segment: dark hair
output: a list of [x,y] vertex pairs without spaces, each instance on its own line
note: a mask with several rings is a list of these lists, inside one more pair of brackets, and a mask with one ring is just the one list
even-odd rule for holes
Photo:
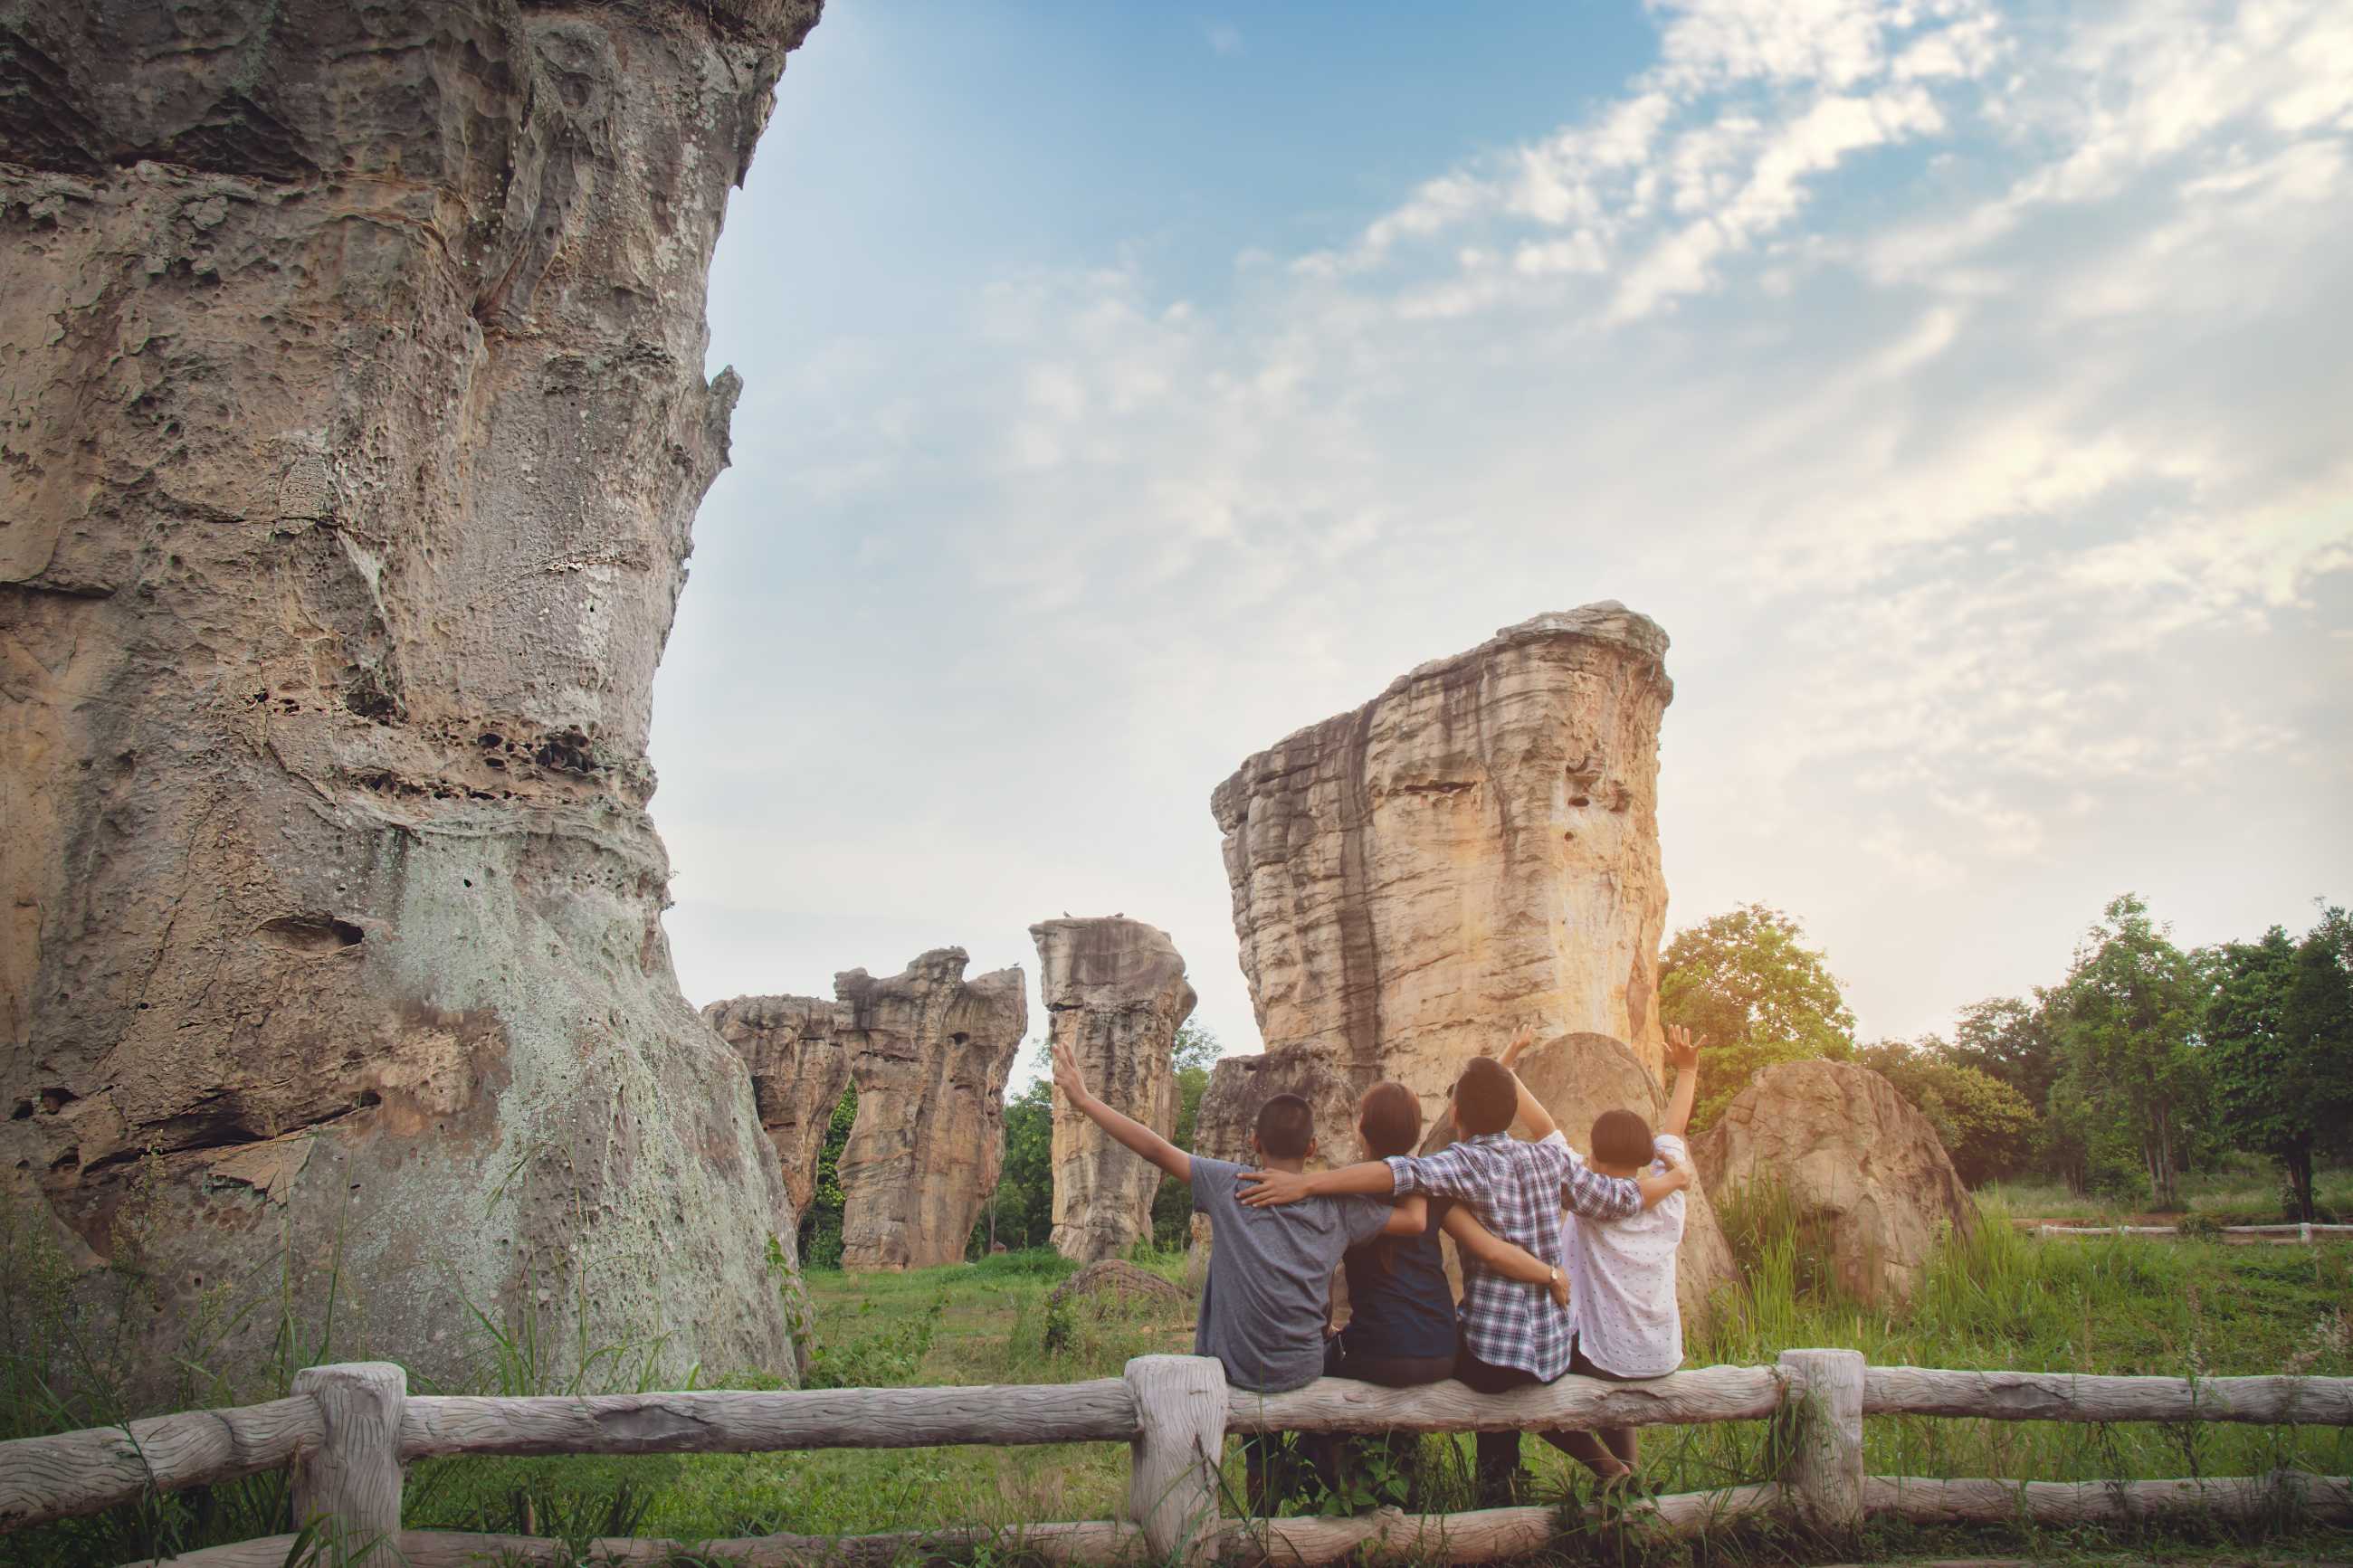
[[1629,1110],[1611,1110],[1597,1117],[1591,1128],[1591,1158],[1606,1164],[1640,1168],[1650,1164],[1657,1157],[1652,1132],[1644,1119]]
[[[1360,1100],[1358,1124],[1369,1153],[1376,1158],[1412,1154],[1420,1138],[1422,1116],[1419,1099],[1409,1088],[1395,1080],[1382,1080],[1366,1089]],[[1403,1237],[1383,1235],[1372,1242],[1376,1260],[1383,1275],[1394,1274],[1397,1250]]]
[[1511,1072],[1493,1058],[1482,1057],[1470,1060],[1457,1082],[1453,1099],[1461,1131],[1467,1136],[1505,1131],[1516,1118],[1518,1087]]
[[1385,1079],[1366,1089],[1360,1101],[1358,1122],[1369,1152],[1375,1157],[1412,1154],[1420,1138],[1422,1117],[1419,1099],[1405,1084]]
[[1304,1158],[1314,1136],[1313,1112],[1306,1100],[1296,1094],[1276,1094],[1261,1105],[1256,1122],[1256,1138],[1261,1153],[1271,1158]]

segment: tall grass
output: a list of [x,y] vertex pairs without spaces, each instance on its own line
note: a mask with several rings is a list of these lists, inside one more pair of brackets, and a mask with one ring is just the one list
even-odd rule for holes
[[[1790,1346],[1852,1346],[1879,1363],[2200,1375],[2284,1372],[2353,1376],[2353,1247],[2242,1248],[2195,1241],[2041,1243],[2015,1232],[1997,1203],[1970,1235],[1946,1237],[1906,1306],[1862,1304],[1819,1268],[1826,1250],[1801,1214],[1766,1196],[1722,1205],[1744,1280],[1690,1339],[1686,1365],[1767,1363]],[[1006,1526],[1116,1515],[1124,1498],[1129,1461],[1117,1444],[1029,1447],[428,1461],[408,1478],[406,1525],[535,1533],[582,1544],[597,1534],[656,1535],[688,1541],[786,1531],[821,1535],[954,1525]],[[807,1382],[835,1386],[1056,1382],[1115,1374],[1132,1355],[1190,1348],[1189,1311],[1111,1304],[1049,1308],[1049,1293],[1072,1266],[1043,1250],[903,1276],[813,1275],[808,1281],[815,1340]],[[2345,1431],[2219,1426],[2081,1426],[1874,1417],[1866,1424],[1866,1462],[1874,1473],[2085,1480],[2263,1472],[2281,1466],[2353,1473],[2353,1444]],[[51,1331],[96,1332],[64,1304],[63,1265],[28,1239],[19,1216],[0,1206],[0,1391],[8,1436],[125,1418],[104,1400],[107,1345],[93,1340],[79,1355],[80,1381],[60,1386],[30,1352]],[[281,1478],[269,1475],[6,1538],[7,1560],[35,1568],[105,1562],[289,1531]],[[1444,1511],[1474,1506],[1469,1439],[1434,1437],[1360,1453],[1336,1502],[1303,1484],[1293,1511],[1397,1501]],[[549,1357],[533,1324],[477,1314],[480,1389],[512,1394],[567,1389],[641,1386],[651,1359],[638,1350]],[[1694,1491],[1771,1478],[1779,1458],[1772,1423],[1645,1430],[1644,1480],[1658,1491]],[[281,1316],[272,1366],[212,1369],[192,1352],[184,1388],[199,1404],[253,1398],[287,1384],[299,1365],[361,1352],[295,1315],[290,1289],[254,1306]],[[2052,1552],[2150,1540],[2115,1532],[2064,1537],[2012,1532],[1878,1534],[1885,1551],[1944,1544]],[[1802,1543],[1763,1528],[1728,1534],[1700,1552],[1709,1562],[1799,1561]],[[1582,1471],[1532,1439],[1525,1453],[1541,1497],[1577,1499],[1588,1490]],[[1563,1550],[1653,1559],[1667,1549],[1621,1530]],[[2293,1521],[2211,1534],[2223,1544],[2296,1542]],[[1227,1510],[1243,1512],[1240,1461],[1229,1450]],[[1144,1259],[1166,1279],[1181,1278],[1181,1258]],[[742,1376],[720,1386],[774,1386],[774,1380]]]

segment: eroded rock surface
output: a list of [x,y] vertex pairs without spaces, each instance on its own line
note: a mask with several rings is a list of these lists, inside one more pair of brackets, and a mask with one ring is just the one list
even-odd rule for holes
[[1785,1191],[1810,1231],[1821,1237],[1841,1285],[1862,1300],[1909,1300],[1938,1237],[1948,1233],[1969,1234],[1977,1222],[1976,1209],[1931,1124],[1880,1074],[1854,1064],[1811,1059],[1770,1066],[1728,1104],[1716,1123],[1694,1147],[1703,1176],[1720,1202],[1738,1189],[1777,1185]]
[[851,1079],[850,1060],[839,1035],[844,1021],[839,1003],[828,999],[787,995],[744,996],[706,1005],[702,1016],[744,1060],[751,1075],[758,1117],[774,1150],[795,1212],[806,1212],[813,1194],[822,1147],[833,1114]]
[[[10,929],[0,949],[0,1167],[79,1266],[133,1246],[159,1297],[146,1360],[166,1367],[194,1314],[293,1259],[306,1320],[318,1322],[331,1259],[344,1287],[337,1352],[396,1354],[419,1373],[462,1382],[473,1370],[464,1304],[535,1326],[542,1345],[649,1346],[659,1375],[790,1364],[766,1239],[795,1233],[742,1067],[680,996],[659,922],[669,868],[647,812],[649,687],[680,590],[694,508],[725,458],[735,378],[703,379],[705,273],[724,211],[817,0],[665,0],[576,7],[493,0],[230,0],[181,6],[93,0],[0,12],[0,227],[8,253],[0,322],[0,885]],[[257,1311],[215,1352],[219,1365],[259,1365],[277,1316]]]
[[1465,1056],[1496,1049],[1521,1022],[1549,1035],[1589,1031],[1626,1041],[1654,1073],[1663,1055],[1654,1001],[1666,893],[1660,868],[1655,806],[1658,734],[1672,687],[1663,668],[1666,635],[1651,620],[1610,601],[1521,622],[1469,652],[1419,666],[1364,707],[1301,731],[1246,762],[1213,793],[1244,971],[1269,1053],[1310,1048],[1356,1089],[1385,1076],[1409,1084],[1434,1115]]
[[[1164,931],[1124,917],[1076,919],[1066,917],[1029,927],[1039,955],[1041,998],[1050,1016],[1052,1041],[1071,1046],[1091,1089],[1108,1104],[1168,1137],[1173,1129],[1177,1103],[1172,1059],[1175,1035],[1197,1004],[1182,959]],[[1057,1095],[1053,1113],[1053,1245],[1065,1256],[1083,1262],[1115,1258],[1151,1228],[1151,1204],[1160,1181],[1160,1171],[1109,1138],[1094,1122],[1067,1107]]]
[[1018,966],[964,980],[968,955],[960,948],[924,952],[900,974],[878,980],[860,968],[837,975],[838,1026],[859,1095],[856,1119],[837,1167],[844,1195],[843,1267],[850,1271],[932,1268],[960,1260],[1002,1168],[1004,1089],[1027,1027],[1026,981]]

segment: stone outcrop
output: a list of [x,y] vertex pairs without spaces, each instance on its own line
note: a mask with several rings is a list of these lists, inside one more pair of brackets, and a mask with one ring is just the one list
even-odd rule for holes
[[[1521,1080],[1561,1127],[1574,1148],[1589,1152],[1592,1122],[1602,1111],[1617,1109],[1635,1110],[1656,1131],[1665,1116],[1665,1096],[1658,1082],[1623,1043],[1603,1036],[1579,1033],[1564,1036],[1529,1048],[1517,1064]],[[1712,1297],[1720,1289],[1738,1286],[1739,1275],[1712,1202],[1704,1186],[1687,1192],[1684,1236],[1676,1259],[1678,1295],[1687,1329],[1705,1323]]]
[[[1123,917],[1080,919],[1065,917],[1029,927],[1040,958],[1040,997],[1050,1017],[1051,1040],[1072,1047],[1090,1087],[1106,1103],[1168,1137],[1176,1121],[1176,1091],[1172,1064],[1174,1036],[1197,1004],[1181,959],[1166,931]],[[1115,1258],[1151,1229],[1151,1209],[1161,1172],[1115,1142],[1055,1096],[1052,1134],[1052,1243],[1064,1256],[1083,1262]]]
[[[0,225],[8,254],[0,308],[0,883],[9,930],[0,948],[0,1171],[81,1268],[134,1244],[161,1309],[144,1319],[149,1364],[167,1367],[193,1318],[291,1258],[305,1318],[318,1321],[331,1258],[344,1290],[336,1351],[396,1354],[418,1373],[460,1381],[472,1371],[465,1305],[534,1326],[543,1346],[651,1346],[656,1375],[791,1364],[766,1240],[795,1234],[742,1067],[679,994],[659,921],[669,868],[646,809],[649,702],[701,496],[725,460],[735,377],[704,381],[706,270],[723,216],[817,0],[666,0],[568,7],[499,0],[227,0],[182,6],[96,0],[0,12]],[[254,1311],[215,1353],[217,1365],[261,1365],[276,1313]]]
[[837,975],[838,1030],[859,1095],[857,1116],[837,1167],[844,1194],[843,1267],[850,1270],[915,1269],[959,1261],[997,1180],[1003,1158],[1003,1092],[1027,1026],[1026,981],[1018,966],[964,980],[967,953],[950,947],[923,953],[898,975],[878,980],[860,968]]
[[1253,1163],[1256,1120],[1261,1105],[1279,1094],[1298,1094],[1311,1107],[1317,1149],[1307,1168],[1314,1171],[1354,1163],[1362,1156],[1355,1124],[1360,1090],[1327,1055],[1313,1049],[1293,1049],[1250,1057],[1224,1058],[1215,1064],[1196,1116],[1194,1152],[1245,1164]]
[[1409,1084],[1434,1115],[1464,1057],[1498,1048],[1519,1023],[1550,1035],[1589,1031],[1626,1041],[1654,1074],[1663,1055],[1654,1001],[1665,903],[1655,816],[1658,735],[1672,688],[1662,665],[1668,639],[1655,623],[1612,602],[1529,619],[1461,655],[1420,666],[1362,708],[1301,731],[1246,762],[1213,793],[1244,971],[1269,1055],[1310,1049],[1355,1089],[1385,1076]]
[[1050,1307],[1072,1309],[1084,1305],[1099,1310],[1113,1308],[1155,1312],[1181,1312],[1191,1305],[1192,1299],[1182,1288],[1125,1260],[1113,1258],[1094,1261],[1060,1283],[1049,1295]]
[[850,1061],[839,1037],[841,1009],[834,1000],[790,995],[744,996],[706,1005],[702,1016],[743,1058],[751,1075],[758,1117],[772,1146],[795,1211],[805,1214],[812,1198],[821,1151],[832,1116],[851,1079]]
[[1940,1236],[1972,1233],[1977,1221],[1975,1207],[1931,1124],[1881,1074],[1851,1063],[1809,1060],[1770,1066],[1728,1103],[1714,1127],[1694,1147],[1702,1173],[1719,1201],[1738,1189],[1779,1186],[1809,1231],[1820,1237],[1842,1288],[1863,1301],[1909,1299]]

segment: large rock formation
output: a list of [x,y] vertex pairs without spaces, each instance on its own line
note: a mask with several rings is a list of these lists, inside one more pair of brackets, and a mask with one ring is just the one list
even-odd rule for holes
[[[1166,933],[1145,923],[1116,917],[1052,920],[1029,928],[1040,957],[1040,996],[1050,1016],[1051,1041],[1071,1047],[1092,1089],[1108,1104],[1166,1136],[1173,1131],[1177,1101],[1172,1058],[1175,1034],[1197,1005],[1183,962]],[[1053,1113],[1052,1244],[1066,1257],[1086,1263],[1116,1257],[1151,1228],[1151,1209],[1160,1171],[1108,1138],[1092,1121],[1068,1108],[1057,1095]]]
[[1521,1022],[1551,1035],[1584,1030],[1625,1040],[1655,1073],[1663,1045],[1653,1005],[1666,894],[1660,868],[1654,803],[1659,726],[1672,689],[1662,664],[1668,638],[1653,622],[1612,602],[1532,618],[1468,652],[1413,669],[1366,706],[1301,731],[1243,763],[1214,794],[1243,966],[1269,1054],[1311,1049],[1355,1089],[1384,1076],[1408,1083],[1434,1115],[1464,1057],[1496,1048]]
[[843,1026],[842,1008],[833,1000],[790,995],[744,996],[706,1005],[702,1015],[744,1059],[750,1072],[759,1120],[772,1145],[794,1209],[805,1214],[812,1198],[823,1143],[833,1114],[851,1079],[851,1062],[838,1034]]
[[[1517,1063],[1520,1079],[1558,1123],[1575,1149],[1589,1152],[1592,1121],[1606,1110],[1620,1109],[1637,1111],[1656,1131],[1665,1116],[1665,1096],[1657,1081],[1623,1042],[1595,1034],[1569,1034],[1531,1047]],[[1676,1261],[1678,1293],[1687,1328],[1704,1323],[1715,1291],[1739,1284],[1738,1271],[1709,1195],[1702,1186],[1688,1191],[1684,1235]]]
[[[0,1167],[85,1269],[138,1235],[156,1367],[192,1321],[291,1260],[313,1313],[332,1259],[345,1294],[335,1350],[392,1352],[430,1376],[467,1375],[463,1298],[495,1317],[535,1316],[541,1345],[649,1346],[659,1373],[787,1365],[785,1316],[765,1253],[795,1230],[740,1065],[679,995],[659,923],[668,865],[647,813],[649,691],[679,593],[695,506],[724,460],[736,379],[703,380],[705,273],[724,211],[817,0],[665,0],[568,7],[501,0],[223,0],[194,6],[95,0],[0,11],[0,213],[8,255],[0,313],[0,893],[4,1093]],[[277,1314],[255,1311],[216,1353],[223,1365],[258,1365]]]
[[1720,1201],[1739,1189],[1780,1188],[1808,1229],[1821,1237],[1841,1286],[1862,1301],[1909,1299],[1940,1236],[1970,1233],[1977,1222],[1976,1211],[1932,1125],[1881,1074],[1851,1063],[1809,1060],[1770,1066],[1730,1101],[1714,1127],[1694,1147],[1702,1173]]
[[837,1168],[844,1194],[843,1267],[850,1271],[924,1268],[959,1261],[1002,1169],[1004,1089],[1027,1026],[1026,982],[1018,966],[964,980],[966,952],[953,947],[923,953],[901,974],[878,980],[859,968],[835,977],[842,1015],[837,1026],[859,1094],[857,1116]]

